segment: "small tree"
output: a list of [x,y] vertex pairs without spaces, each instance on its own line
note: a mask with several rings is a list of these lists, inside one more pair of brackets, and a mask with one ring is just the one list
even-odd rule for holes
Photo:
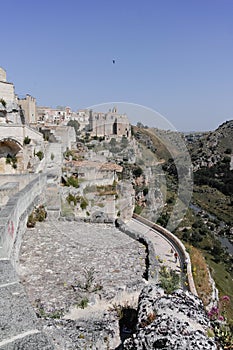
[[133,171],[133,175],[135,178],[140,177],[143,173],[143,171],[141,167],[138,166],[134,168]]
[[67,124],[67,126],[70,126],[74,128],[75,130],[76,135],[78,135],[80,126],[79,122],[76,120],[70,120]]

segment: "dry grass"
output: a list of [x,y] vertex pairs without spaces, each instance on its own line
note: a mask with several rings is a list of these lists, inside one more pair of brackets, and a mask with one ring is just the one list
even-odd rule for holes
[[203,301],[204,305],[208,305],[210,301],[212,291],[212,287],[210,282],[209,273],[209,269],[204,257],[201,252],[201,251],[194,247],[188,244],[187,249],[189,252],[191,260],[193,276],[197,292],[201,300]]

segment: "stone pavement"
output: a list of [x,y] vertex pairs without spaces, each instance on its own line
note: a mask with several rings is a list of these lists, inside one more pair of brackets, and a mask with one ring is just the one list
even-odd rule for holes
[[[106,349],[101,345],[96,345],[105,338],[107,350],[107,341],[114,349],[119,343],[119,329],[118,320],[115,313],[109,311],[109,304],[125,304],[133,298],[136,306],[139,292],[145,286],[146,282],[143,277],[146,267],[146,249],[144,245],[130,238],[112,225],[104,224],[94,224],[72,221],[47,221],[42,223],[38,223],[34,229],[28,229],[23,238],[19,259],[18,273],[27,293],[29,299],[41,321],[44,331],[53,343],[56,350],[71,349]],[[86,288],[88,270],[91,274],[90,286]]]
[[181,263],[180,258],[178,253],[178,259],[175,259],[174,254],[176,250],[174,246],[170,241],[157,231],[134,219],[132,219],[127,222],[126,226],[130,230],[134,231],[139,232],[147,238],[153,245],[156,257],[159,263],[167,266],[179,273],[181,272]]
[[144,281],[142,277],[145,270],[145,260],[146,256],[145,247],[140,243],[130,238],[111,225],[103,224],[92,224],[81,222],[54,221],[54,222],[47,221],[39,224],[33,229],[28,229],[24,236],[21,248],[19,270],[18,272],[22,282],[25,286],[30,300],[33,305],[42,304],[45,311],[50,312],[56,310],[68,311],[70,306],[79,302],[78,294],[82,294],[77,285],[85,285],[86,281],[85,273],[92,269],[93,287],[97,287],[95,298],[110,300],[116,296],[119,292],[129,290],[139,290],[144,285]]
[[11,263],[9,260],[0,260],[0,350],[6,350],[23,349],[27,350],[31,349],[39,350],[43,349],[48,350],[52,350],[53,348],[48,341],[47,337],[42,333],[42,328],[37,319],[34,311],[28,302],[27,297],[23,288],[19,281],[19,280]]
[[[136,305],[139,292],[147,283],[143,278],[146,268],[146,250],[144,245],[134,240],[113,226],[106,224],[92,224],[81,222],[55,221],[38,222],[34,229],[28,229],[23,238],[19,259],[18,272],[21,283],[9,261],[0,261],[0,305],[1,309],[0,320],[0,349],[7,350],[19,349],[52,350],[54,345],[55,350],[91,349],[116,349],[120,342],[118,321],[115,312],[109,310],[109,305]],[[171,243],[158,233],[133,219],[128,222],[127,227],[131,230],[138,232],[153,244],[158,265],[164,264],[180,272],[180,261],[175,262],[174,255],[175,250]],[[28,297],[32,307],[27,302]],[[7,281],[4,275],[8,277]]]

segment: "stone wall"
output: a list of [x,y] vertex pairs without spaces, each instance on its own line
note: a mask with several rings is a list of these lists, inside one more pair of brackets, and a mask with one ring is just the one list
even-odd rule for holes
[[33,140],[34,141],[39,142],[43,142],[43,135],[37,131],[27,126],[23,125],[1,125],[0,130],[0,140],[2,139],[11,138],[15,139],[23,145],[24,138],[27,136]]
[[19,191],[19,184],[16,182],[7,182],[0,186],[0,207],[4,206],[8,201],[10,197],[11,197]]
[[36,99],[33,97],[27,94],[26,97],[27,98],[19,99],[18,98],[18,103],[21,107],[24,113],[26,124],[31,123],[35,123],[37,120],[37,114],[36,103]]
[[[18,256],[22,238],[25,231],[28,215],[39,199],[44,196],[46,183],[46,176],[41,174],[29,182],[30,176],[14,176],[14,178],[27,180],[28,184],[26,187],[24,181],[18,182],[23,188],[12,196],[0,212],[0,310],[1,308],[0,319],[1,328],[0,337],[0,349],[5,350],[15,349],[54,350],[54,348],[42,330],[41,324],[37,318],[33,308],[30,304],[23,288],[16,273]],[[0,177],[5,179],[9,176]]]
[[11,255],[13,246],[18,234],[18,230],[20,222],[21,217],[33,204],[41,193],[43,193],[46,185],[46,175],[38,175],[38,177],[31,182],[19,192],[10,198],[7,203],[0,212],[0,258],[9,259]]
[[[139,232],[137,232],[133,230],[129,230],[129,229],[123,221],[118,219],[116,223],[116,226],[123,232],[131,238],[138,241],[143,244],[146,248],[147,252],[147,271],[146,273],[147,277],[146,279],[150,281],[157,281],[158,279],[158,265],[156,259],[156,253],[154,249],[154,247],[152,243],[146,236]],[[153,275],[153,271],[156,271],[156,276]]]
[[6,72],[1,66],[0,68],[0,81],[2,82],[6,82]]
[[73,127],[69,126],[57,126],[54,130],[54,135],[58,142],[61,142],[62,146],[62,152],[64,152],[68,149],[66,148],[70,149],[72,148],[72,144],[76,142],[76,135],[75,130]]
[[10,83],[6,82],[4,82],[0,81],[0,98],[3,98],[7,104],[13,102],[15,100],[14,85]]
[[195,295],[198,296],[195,286],[193,278],[192,273],[191,263],[189,255],[186,250],[185,247],[181,241],[174,235],[169,231],[159,225],[155,224],[144,218],[138,215],[134,214],[134,218],[154,229],[163,234],[168,240],[172,242],[178,251],[183,261],[186,265],[188,282],[190,291]]
[[0,186],[3,186],[5,183],[10,182],[14,182],[18,184],[18,191],[16,192],[20,191],[33,180],[37,178],[39,176],[36,174],[14,174],[16,175],[8,174],[1,174],[0,179]]

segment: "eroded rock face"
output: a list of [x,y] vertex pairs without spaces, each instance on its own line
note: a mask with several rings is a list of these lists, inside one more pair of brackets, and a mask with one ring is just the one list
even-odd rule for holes
[[205,334],[209,326],[209,320],[206,314],[201,300],[190,293],[179,290],[171,295],[164,294],[164,291],[156,286],[147,286],[142,291],[139,298],[137,332],[130,338],[124,341],[123,350],[133,350],[145,349],[143,350],[160,349],[168,350],[172,349],[205,350],[209,349],[213,350],[217,349],[215,342]]

